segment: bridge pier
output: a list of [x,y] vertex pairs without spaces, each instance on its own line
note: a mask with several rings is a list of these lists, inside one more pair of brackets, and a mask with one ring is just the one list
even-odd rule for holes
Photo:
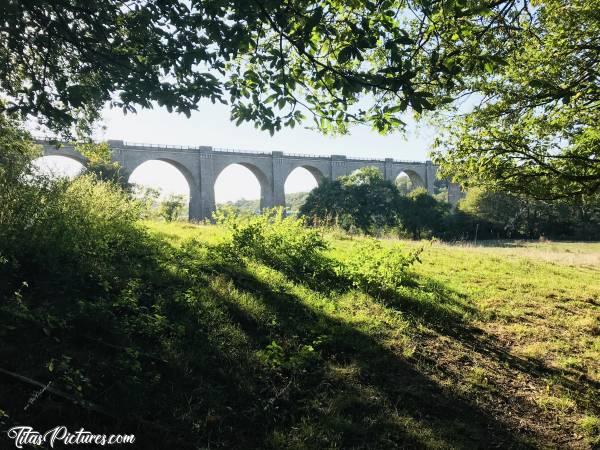
[[272,153],[272,182],[270,188],[272,191],[272,199],[273,203],[272,207],[281,207],[285,208],[285,183],[287,176],[283,167],[284,161],[284,152],[274,151]]
[[464,194],[459,184],[450,182],[449,184],[448,182],[448,203],[450,203],[453,207],[457,207],[456,206],[460,200],[464,197]]
[[331,180],[334,180],[342,176],[348,175],[347,163],[347,159],[345,155],[331,155],[330,160],[331,160],[330,165],[330,169],[328,178]]
[[190,211],[190,220],[199,221],[206,219],[211,219],[212,215],[216,208],[214,194],[214,184],[216,180],[216,176],[214,172],[214,163],[212,149],[208,149],[199,154],[200,163],[199,166],[199,192],[196,193],[197,198],[199,198],[199,210],[195,210],[196,214],[192,217],[191,210]]
[[425,166],[425,176],[426,188],[429,194],[432,195],[434,194],[436,175],[437,170],[431,161],[426,161]]
[[260,210],[273,208],[275,206],[274,193],[273,185],[270,183],[264,186],[261,182],[261,191]]

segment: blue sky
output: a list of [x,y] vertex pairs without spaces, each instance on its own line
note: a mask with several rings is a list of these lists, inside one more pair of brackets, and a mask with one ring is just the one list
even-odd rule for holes
[[[434,134],[432,129],[425,126],[416,127],[413,120],[408,120],[409,128],[405,136],[399,133],[383,136],[364,126],[354,127],[349,135],[333,137],[323,135],[316,131],[306,129],[301,126],[294,129],[285,129],[271,136],[266,132],[255,129],[252,124],[246,123],[238,127],[229,120],[229,111],[226,105],[202,104],[200,111],[194,112],[189,119],[182,115],[169,113],[164,109],[142,110],[135,114],[122,115],[121,110],[106,108],[103,114],[105,126],[96,133],[95,138],[100,140],[119,139],[132,142],[181,145],[206,145],[225,148],[268,151],[276,150],[291,153],[317,154],[321,155],[340,154],[355,156],[389,157],[397,159],[425,160],[430,149]],[[230,166],[220,176],[215,187],[216,202],[230,201],[242,198],[250,199],[259,197],[259,184],[248,170],[240,166]],[[149,186],[159,187],[166,193],[186,193],[188,189],[183,176],[174,168],[165,163],[148,162],[132,173],[131,181]],[[286,184],[286,193],[311,190],[316,184],[311,175],[303,169],[298,169],[290,175]],[[77,167],[63,161],[50,163],[59,171],[72,171]],[[313,122],[307,121],[308,127]]]

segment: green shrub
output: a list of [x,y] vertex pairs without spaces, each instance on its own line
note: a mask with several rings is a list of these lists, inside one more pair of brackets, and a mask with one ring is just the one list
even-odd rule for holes
[[179,219],[185,207],[185,198],[183,195],[179,195],[171,194],[168,198],[161,202],[160,207],[160,214],[166,222],[170,222]]
[[400,195],[395,185],[384,179],[378,168],[372,167],[366,167],[333,181],[325,181],[311,191],[299,212],[312,225],[338,226],[347,231],[356,229],[368,234],[383,227],[395,224],[395,206],[399,199]]
[[397,245],[390,248],[384,248],[380,242],[374,239],[368,239],[357,244],[350,255],[344,260],[344,264],[338,267],[338,273],[351,282],[353,286],[372,294],[379,295],[396,289],[407,282],[410,277],[408,270],[415,262],[420,262],[419,256],[423,248],[418,249],[407,254]]
[[148,250],[143,244],[148,238],[138,225],[139,205],[131,200],[119,185],[111,181],[101,181],[95,174],[85,174],[73,180],[48,178],[36,173],[32,164],[33,159],[40,155],[40,148],[31,142],[15,122],[0,114],[0,253],[3,262],[0,266],[0,294],[7,293],[11,295],[26,283],[29,288],[43,290],[47,299],[56,301],[71,292],[105,293],[113,287],[118,287],[129,272],[140,269]]
[[[139,244],[148,237],[137,224],[139,213],[138,204],[129,200],[127,194],[111,182],[98,181],[93,175],[83,175],[72,181],[62,179],[54,180],[38,177],[23,180],[13,192],[11,201],[0,204],[0,253],[7,262],[0,267],[0,275],[5,281],[2,287],[10,290],[26,281],[33,288],[57,290],[63,294],[67,291],[105,292],[117,285],[132,268],[140,268],[148,249]],[[139,264],[130,264],[135,257],[139,257]]]
[[324,254],[327,244],[321,234],[316,230],[305,226],[304,220],[293,217],[284,217],[282,209],[275,209],[256,216],[241,216],[230,210],[224,209],[217,214],[217,221],[227,226],[231,234],[227,242],[228,250],[234,258],[241,257],[257,261],[282,272],[292,279],[309,283],[320,280],[327,280],[331,283],[331,277],[335,278],[335,262]]
[[74,148],[87,158],[84,174],[92,174],[99,180],[110,182],[117,185],[122,189],[126,191],[131,191],[132,186],[128,182],[130,174],[120,166],[120,164],[112,160],[111,150],[107,142],[101,143],[86,142],[84,143],[77,143]]
[[286,352],[276,341],[273,341],[263,349],[256,352],[257,358],[264,364],[274,369],[283,369],[292,371],[296,371],[308,367],[316,361],[317,361],[319,356],[312,345],[302,345],[295,352],[291,351]]
[[409,193],[407,197],[401,197],[396,207],[399,232],[401,236],[406,233],[414,239],[429,238],[433,236],[440,235],[446,227],[447,220],[450,212],[450,204],[438,201],[423,188],[418,188]]
[[139,203],[141,210],[141,218],[146,219],[159,219],[159,199],[161,194],[161,190],[137,184],[132,184],[131,189],[131,195],[134,200]]
[[593,444],[600,444],[600,417],[585,415],[579,422],[579,426],[586,436],[587,439]]
[[228,226],[230,235],[221,250],[229,255],[231,261],[241,258],[257,261],[283,273],[293,280],[313,286],[317,284],[320,289],[343,289],[353,287],[378,295],[395,289],[405,283],[410,277],[408,270],[410,266],[419,260],[420,249],[407,254],[398,246],[386,249],[378,240],[370,239],[357,243],[350,255],[341,261],[326,256],[327,243],[317,229],[305,227],[305,222],[302,218],[284,217],[281,210],[272,210],[260,216],[241,216],[230,210],[221,210],[217,215],[217,221]]

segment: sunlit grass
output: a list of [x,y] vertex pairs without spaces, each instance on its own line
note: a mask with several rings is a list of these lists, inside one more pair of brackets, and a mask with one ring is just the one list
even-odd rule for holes
[[[298,298],[308,310],[317,310],[328,318],[370,336],[401,359],[410,360],[442,386],[449,386],[466,396],[480,397],[477,401],[493,401],[494,395],[508,395],[522,388],[533,416],[560,413],[575,428],[581,419],[586,429],[594,429],[593,416],[585,413],[599,399],[598,392],[584,387],[578,392],[569,387],[571,382],[578,383],[584,377],[592,383],[600,382],[600,243],[512,242],[483,243],[474,245],[388,240],[381,241],[386,245],[399,244],[407,250],[424,247],[421,263],[414,266],[416,285],[401,288],[402,295],[411,301],[409,309],[376,301],[371,297],[352,291],[333,298],[324,297],[301,285],[292,283],[259,265],[250,269],[258,278],[278,291],[288,292]],[[178,242],[191,237],[213,243],[223,236],[224,230],[218,226],[156,223],[147,223],[151,230]],[[453,337],[456,319],[483,331],[492,345],[508,355],[506,361],[477,347],[479,341],[469,344]],[[330,245],[329,254],[343,261],[361,239],[324,231]],[[275,433],[273,441],[300,439],[304,433],[319,433],[314,424],[305,423],[306,430],[298,429],[295,436]],[[331,365],[332,377],[356,377],[356,366]],[[432,369],[425,360],[440,351],[446,366],[445,373]],[[242,297],[235,300],[257,318],[266,314],[251,301]],[[423,427],[423,433],[432,435],[428,443],[434,447],[441,435]],[[511,359],[531,365],[531,372],[512,367]],[[557,372],[536,375],[534,367],[546,367]],[[400,415],[393,419],[405,423],[409,417]],[[352,345],[339,342],[335,345]]]
[[223,228],[211,225],[194,224],[181,221],[175,221],[171,222],[147,220],[142,222],[143,226],[149,229],[152,233],[170,240],[171,242],[179,244],[188,239],[198,238],[207,241],[212,241],[224,235],[225,230]]
[[[262,224],[271,236],[240,234],[235,241],[224,226],[179,222],[145,221],[139,225],[151,233],[133,250],[123,255],[123,268],[136,271],[119,290],[100,292],[97,301],[66,300],[60,305],[84,323],[80,332],[71,331],[71,322],[42,321],[31,340],[32,322],[19,320],[21,293],[3,307],[11,314],[12,328],[3,332],[12,337],[0,350],[14,362],[13,371],[43,380],[55,379],[47,364],[52,360],[68,377],[61,382],[87,398],[148,417],[182,433],[193,447],[300,449],[327,448],[538,448],[591,447],[596,444],[600,406],[600,301],[599,268],[588,262],[598,257],[598,244],[504,242],[479,246],[385,239],[366,254],[363,238],[329,230],[320,230],[329,245],[323,256],[319,237],[294,223]],[[381,265],[403,283],[367,285],[356,284],[356,273],[374,276],[369,261],[396,261],[396,251],[406,255],[422,247],[420,261],[404,271]],[[14,424],[26,420],[22,405],[31,394],[30,390],[0,385],[0,398],[12,398],[11,406],[0,405]],[[145,437],[151,448],[163,448],[172,436]],[[105,418],[94,417],[93,425],[113,425]],[[34,308],[43,303],[36,294],[28,302]],[[71,420],[79,420],[78,410],[71,410]],[[317,252],[305,251],[318,241]],[[566,254],[570,263],[557,262]],[[25,360],[15,355],[36,355]],[[355,272],[347,271],[356,262]]]

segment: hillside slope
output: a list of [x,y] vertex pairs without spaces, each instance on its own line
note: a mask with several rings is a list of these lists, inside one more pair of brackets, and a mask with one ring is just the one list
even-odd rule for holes
[[[27,311],[3,307],[1,368],[14,375],[1,374],[0,393],[3,427],[24,423],[43,430],[61,424],[101,431],[134,433],[144,448],[252,448],[505,448],[550,447],[590,448],[599,443],[600,413],[600,273],[598,244],[529,244],[505,243],[495,247],[458,247],[426,242],[400,242],[403,249],[425,248],[409,279],[391,293],[380,295],[349,287],[335,288],[320,280],[300,280],[290,273],[250,259],[242,266],[221,258],[211,247],[227,234],[222,227],[146,222],[156,241],[156,266],[144,268],[117,297],[78,302],[79,307],[53,306],[51,318],[42,323],[33,304]],[[351,258],[361,240],[334,233],[326,236],[331,248],[325,254],[340,261]],[[38,388],[15,377],[15,373],[44,384],[52,380],[59,394],[43,393],[26,412],[23,407]],[[397,242],[383,240],[383,246],[397,246]]]

